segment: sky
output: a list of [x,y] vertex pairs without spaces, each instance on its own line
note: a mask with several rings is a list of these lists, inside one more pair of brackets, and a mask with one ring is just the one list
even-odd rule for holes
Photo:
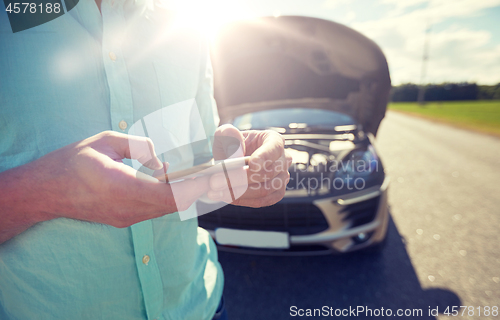
[[209,2],[211,7],[201,11],[210,15],[216,23],[242,18],[276,15],[303,15],[332,20],[346,25],[360,32],[376,42],[381,48],[387,57],[393,85],[411,82],[422,83],[422,60],[426,32],[429,28],[429,58],[423,83],[459,82],[475,82],[479,84],[493,84],[500,83],[500,0],[214,0]]

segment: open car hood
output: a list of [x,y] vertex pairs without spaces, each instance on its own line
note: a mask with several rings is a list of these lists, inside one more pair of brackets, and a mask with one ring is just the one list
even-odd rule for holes
[[357,32],[345,26],[327,20],[298,16],[282,16],[235,22],[227,25],[219,31],[212,45],[211,55],[214,70],[215,96],[222,121],[226,122],[239,115],[260,110],[274,108],[306,107],[326,109],[341,112],[351,116],[363,127],[364,131],[376,134],[379,125],[385,114],[391,83],[387,64],[384,54],[374,42]]

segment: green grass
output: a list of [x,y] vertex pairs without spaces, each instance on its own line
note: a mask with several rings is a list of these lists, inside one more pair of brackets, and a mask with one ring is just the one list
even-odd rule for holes
[[500,136],[500,100],[481,100],[479,101],[463,101],[429,102],[422,106],[419,105],[415,102],[393,102],[388,104],[388,109],[413,115],[445,123],[464,128],[498,136]]

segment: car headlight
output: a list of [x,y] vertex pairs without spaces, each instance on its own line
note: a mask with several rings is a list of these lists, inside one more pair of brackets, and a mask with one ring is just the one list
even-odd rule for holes
[[379,170],[379,159],[373,147],[374,146],[369,145],[366,150],[356,150],[352,151],[349,155],[337,164],[338,167],[336,173],[336,177],[341,179],[354,178],[362,178],[366,177]]

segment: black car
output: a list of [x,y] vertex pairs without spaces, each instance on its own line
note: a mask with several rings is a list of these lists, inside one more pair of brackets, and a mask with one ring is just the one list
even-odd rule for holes
[[[374,145],[375,136],[379,125],[385,114],[391,84],[386,59],[377,45],[359,33],[345,26],[329,21],[301,16],[282,16],[235,22],[222,29],[214,42],[212,52],[216,98],[222,123],[230,123],[242,130],[255,129],[267,129],[279,131],[286,140],[286,148],[293,158],[293,164],[289,169],[291,176],[284,199],[275,205],[257,209],[228,205],[199,217],[199,225],[209,231],[221,249],[249,253],[274,254],[312,254],[335,252],[340,253],[369,248],[380,249],[386,237],[388,221],[387,192],[389,181]],[[197,202],[200,209],[207,213],[212,204],[208,202]]]

